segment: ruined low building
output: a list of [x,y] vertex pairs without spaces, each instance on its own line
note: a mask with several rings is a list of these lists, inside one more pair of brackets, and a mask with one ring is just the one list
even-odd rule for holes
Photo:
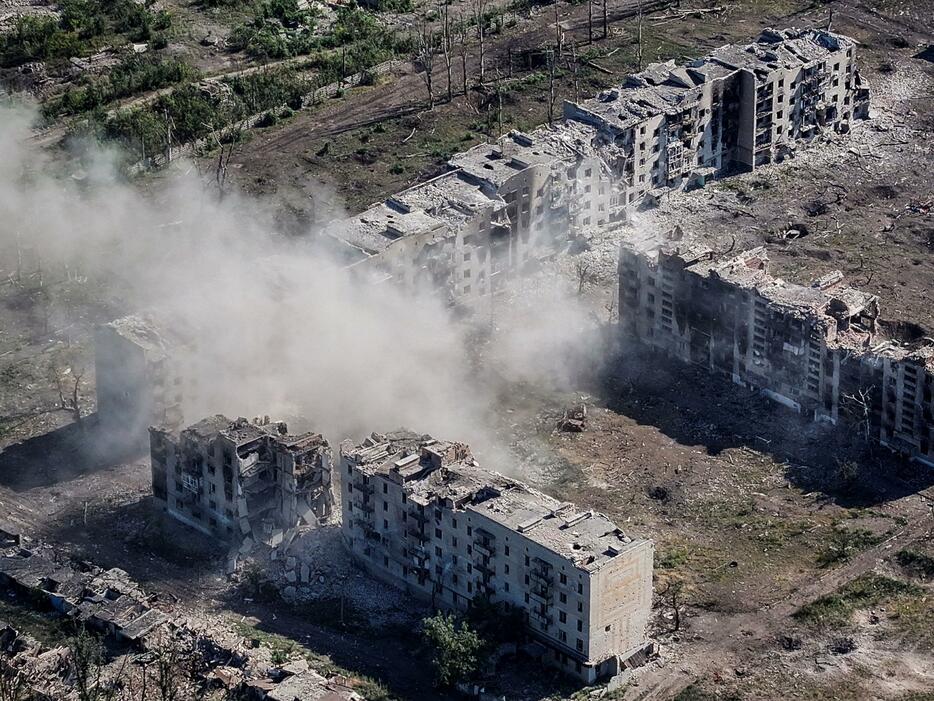
[[375,576],[444,608],[467,609],[477,600],[506,604],[523,612],[529,635],[546,646],[548,662],[587,682],[618,672],[627,660],[646,646],[646,624],[651,611],[653,550],[651,541],[627,536],[604,515],[559,502],[515,480],[479,467],[466,445],[440,441],[404,430],[385,435],[375,434],[358,446],[346,441],[340,452],[342,534],[354,559]]
[[153,493],[158,504],[173,517],[207,534],[234,541],[278,541],[284,532],[302,523],[315,525],[330,515],[333,501],[331,490],[331,450],[326,440],[317,433],[290,435],[282,422],[251,422],[243,418],[234,420],[218,415],[203,420],[179,432],[156,427],[150,428]]
[[165,327],[153,314],[141,313],[126,316],[98,327],[95,332],[95,369],[97,400],[97,413],[100,425],[110,432],[142,437],[150,425],[179,425],[182,419],[182,381],[172,356],[182,345],[180,339],[168,332]]
[[661,239],[634,239],[622,245],[619,266],[620,327],[624,339],[633,339],[683,361],[690,362],[752,388],[793,409],[822,420],[860,425],[866,437],[922,460],[934,463],[934,402],[934,344],[921,338],[909,343],[886,331],[891,325],[880,320],[878,297],[844,285],[843,275],[838,270],[805,286],[788,283],[769,274],[766,251],[762,247],[725,257],[676,230]]
[[41,550],[16,547],[3,549],[0,558],[0,587],[25,595],[26,600],[33,602],[40,608],[57,612],[89,628],[100,632],[117,642],[131,645],[142,649],[162,631],[174,626],[163,612],[153,607],[149,598],[129,576],[125,571],[115,568],[107,570],[85,563],[72,563],[54,559],[54,553],[45,547]]

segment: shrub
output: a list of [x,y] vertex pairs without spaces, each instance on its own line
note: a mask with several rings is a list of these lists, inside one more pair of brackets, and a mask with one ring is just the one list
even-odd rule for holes
[[270,127],[276,124],[278,120],[277,116],[271,112],[266,112],[257,123],[256,126],[262,128]]
[[432,663],[436,672],[436,681],[439,686],[452,686],[460,682],[468,681],[476,675],[480,667],[483,650],[485,646],[483,641],[467,623],[451,614],[438,613],[434,616],[424,619],[422,623],[423,635],[426,641],[433,649]]
[[18,18],[12,30],[0,36],[0,65],[7,67],[18,65],[29,61],[61,59],[91,53],[105,37],[112,44],[112,35],[121,35],[133,41],[144,41],[152,37],[154,31],[163,32],[171,26],[171,16],[165,11],[151,12],[150,3],[139,4],[133,0],[62,0],[59,4],[60,14],[59,18],[27,16]]
[[920,552],[908,549],[905,549],[898,552],[896,556],[896,561],[900,566],[916,575],[926,578],[934,578],[934,557]]
[[72,89],[49,101],[44,108],[46,114],[52,116],[63,114],[78,114],[89,111],[118,99],[197,79],[199,75],[198,71],[183,61],[175,59],[161,60],[151,57],[133,55],[113,68],[107,76]]

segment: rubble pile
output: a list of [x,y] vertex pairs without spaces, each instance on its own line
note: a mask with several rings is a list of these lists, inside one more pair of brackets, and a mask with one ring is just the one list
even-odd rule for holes
[[[0,531],[0,587],[16,604],[48,614],[51,621],[62,621],[63,638],[69,622],[73,623],[75,636],[91,633],[90,639],[105,642],[107,652],[97,661],[90,655],[91,665],[100,665],[100,685],[131,686],[147,675],[147,666],[173,663],[182,677],[176,682],[191,698],[241,698],[245,692],[250,698],[280,701],[327,699],[354,701],[361,698],[353,689],[353,681],[343,677],[328,678],[310,669],[305,659],[291,660],[283,664],[262,647],[250,647],[230,630],[191,615],[157,594],[145,592],[120,568],[104,569],[90,563],[63,560],[51,547],[41,544],[26,545],[20,537]],[[79,643],[50,646],[0,620],[0,669],[28,686],[33,698],[63,700],[80,698],[76,675],[80,665]]]

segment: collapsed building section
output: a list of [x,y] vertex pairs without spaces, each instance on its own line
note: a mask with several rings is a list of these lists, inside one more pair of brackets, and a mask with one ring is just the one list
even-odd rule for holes
[[826,129],[847,132],[853,120],[868,118],[869,94],[855,66],[855,42],[847,37],[818,29],[765,30],[752,45],[724,45],[707,56],[678,67],[673,61],[655,65],[629,77],[619,86],[582,103],[565,102],[565,117],[593,125],[624,161],[628,204],[668,190],[703,186],[707,180],[778,161],[794,152],[798,143],[808,141]]
[[907,341],[887,332],[891,326],[879,318],[878,297],[844,285],[839,270],[818,279],[809,287],[788,283],[769,275],[767,251],[760,247],[726,259],[676,229],[661,240],[634,240],[622,245],[619,268],[620,326],[625,339],[633,338],[685,362],[691,362],[755,389],[795,410],[821,419],[858,426],[870,437],[897,451],[934,465],[934,340],[922,338]]
[[[403,191],[349,219],[332,225],[329,230],[333,248],[345,262],[361,269],[375,270],[405,286],[447,290],[449,301],[469,301],[498,290],[506,279],[536,258],[556,252],[579,227],[612,221],[610,174],[592,145],[596,131],[586,125],[570,124],[559,130],[544,127],[529,134],[512,132],[495,144],[484,144],[451,158],[452,171]],[[601,198],[593,213],[585,211],[597,197]]]
[[[172,598],[145,592],[123,569],[103,569],[91,563],[72,560],[39,543],[25,547],[20,538],[0,530],[0,586],[10,615],[20,608],[34,608],[54,623],[57,618],[71,621],[104,637],[115,665],[120,665],[119,656],[130,653],[123,661],[145,662],[149,655],[170,654],[189,665],[184,670],[192,683],[177,698],[206,698],[217,689],[231,692],[223,697],[276,701],[363,701],[354,688],[356,680],[340,676],[325,677],[311,669],[304,659],[275,663],[259,648],[243,647],[241,633],[228,632],[170,604]],[[19,698],[62,700],[86,698],[79,693],[74,676],[57,674],[68,648],[51,648],[0,621],[0,673],[14,675],[19,681]],[[97,681],[101,694],[112,691],[104,683],[106,672]],[[119,684],[127,684],[126,667],[120,667]],[[165,669],[171,673],[183,671],[173,667]]]
[[331,224],[326,238],[347,264],[410,288],[428,285],[446,290],[449,301],[465,303],[498,290],[506,279],[534,259],[553,254],[581,232],[626,221],[633,210],[656,201],[665,192],[702,186],[709,180],[781,160],[825,130],[848,131],[853,120],[868,118],[869,94],[855,66],[855,41],[824,30],[765,30],[753,44],[723,46],[704,58],[679,66],[672,62],[654,64],[594,98],[580,103],[565,102],[565,121],[527,133],[515,132],[451,157],[448,172],[399,193],[353,217]]
[[95,368],[98,418],[101,426],[109,431],[142,436],[150,425],[178,425],[182,419],[182,384],[173,355],[182,344],[178,338],[168,333],[165,326],[152,314],[145,313],[126,316],[99,327],[95,331]]
[[51,609],[104,634],[121,643],[144,649],[155,640],[165,627],[170,625],[168,616],[153,606],[151,600],[123,570],[116,568],[106,570],[86,563],[78,567],[57,562],[50,553],[19,547],[5,547],[0,558],[0,587],[17,592],[36,602],[43,601]]
[[173,517],[207,534],[248,545],[252,542],[281,542],[285,533],[301,524],[316,525],[330,515],[333,501],[331,489],[331,450],[326,440],[316,432],[292,436],[282,422],[251,422],[242,418],[233,421],[220,415],[203,420],[179,432],[155,427],[150,429],[153,492],[158,504]]
[[374,434],[358,447],[346,441],[340,451],[343,538],[355,560],[375,576],[446,608],[467,609],[478,599],[508,605],[524,612],[529,634],[549,649],[546,661],[588,682],[618,672],[627,661],[646,646],[646,624],[651,610],[653,546],[649,540],[628,537],[604,515],[562,503],[500,474],[480,468],[465,444],[443,442],[403,430],[386,435]]

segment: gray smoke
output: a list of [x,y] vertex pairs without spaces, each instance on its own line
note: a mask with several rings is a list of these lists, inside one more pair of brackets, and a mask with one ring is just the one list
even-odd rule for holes
[[[2,108],[0,118],[0,267],[10,269],[10,251],[27,249],[45,270],[84,277],[93,295],[118,299],[125,312],[155,308],[196,341],[186,365],[194,369],[193,391],[187,391],[186,421],[221,412],[233,416],[304,415],[333,441],[402,425],[483,447],[495,416],[496,389],[478,377],[472,364],[468,326],[455,322],[435,295],[410,296],[388,283],[375,284],[348,274],[312,244],[319,230],[300,237],[279,236],[262,203],[230,193],[223,200],[191,163],[151,181],[145,192],[118,176],[114,154],[94,145],[63,167],[29,143],[31,110]],[[567,303],[563,294],[537,294],[538,308],[496,309],[497,347],[493,355],[505,378],[529,382],[568,381],[570,370],[554,349],[579,336],[581,319],[591,319]]]

